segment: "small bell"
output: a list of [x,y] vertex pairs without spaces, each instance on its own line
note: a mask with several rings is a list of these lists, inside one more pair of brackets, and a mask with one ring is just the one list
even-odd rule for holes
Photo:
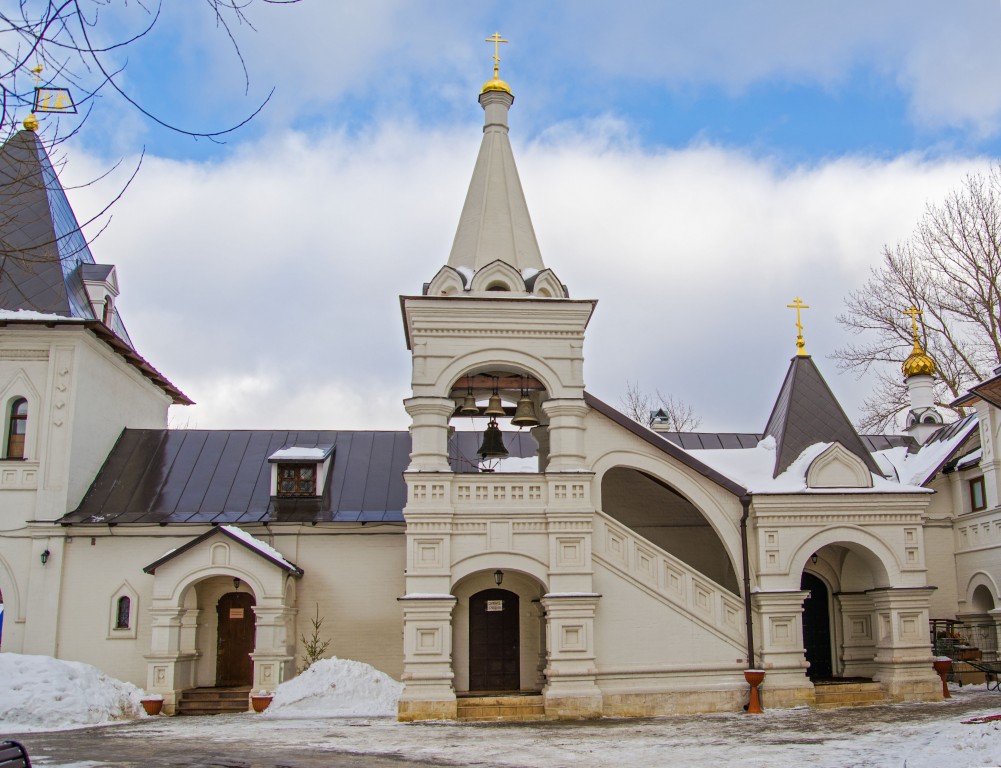
[[517,403],[516,413],[511,420],[511,425],[519,427],[533,427],[538,426],[540,422],[536,415],[533,400],[524,393]]
[[490,397],[486,408],[483,414],[492,418],[500,416],[501,417],[506,416],[499,394],[495,391]]
[[470,390],[465,396],[459,410],[460,415],[479,415],[479,407],[477,406],[475,397]]
[[502,458],[507,457],[509,453],[504,444],[502,433],[494,419],[490,419],[484,434],[483,442],[478,452],[479,456],[484,459],[493,458]]

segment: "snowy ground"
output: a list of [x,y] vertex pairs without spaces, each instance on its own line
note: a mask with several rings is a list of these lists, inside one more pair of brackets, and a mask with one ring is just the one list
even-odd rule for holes
[[839,768],[850,766],[900,766],[908,768],[968,768],[1001,765],[1001,721],[966,725],[962,720],[1001,713],[1001,694],[970,686],[954,690],[954,699],[939,703],[819,711],[809,709],[770,711],[758,716],[739,714],[565,723],[459,725],[455,723],[401,724],[390,718],[271,719],[251,714],[194,718],[151,718],[116,727],[50,734],[30,734],[23,738],[39,767],[96,765],[147,766],[151,751],[162,765],[290,766],[348,765],[355,766],[475,765],[502,768],[595,768],[614,765],[635,768],[745,766]]

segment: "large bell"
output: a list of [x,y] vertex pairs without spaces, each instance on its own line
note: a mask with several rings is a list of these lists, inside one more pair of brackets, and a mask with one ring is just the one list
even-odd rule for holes
[[500,416],[501,417],[506,416],[499,394],[495,391],[490,397],[486,408],[483,414],[492,418]]
[[512,425],[520,427],[535,427],[540,423],[535,411],[534,404],[531,398],[523,394],[517,403],[516,412],[514,416],[511,420]]
[[504,444],[502,433],[494,419],[490,419],[484,434],[483,442],[478,452],[479,456],[484,459],[493,458],[502,458],[507,457],[509,453]]
[[475,396],[470,392],[465,395],[465,396],[459,410],[460,415],[475,415],[479,414],[479,407],[477,406]]

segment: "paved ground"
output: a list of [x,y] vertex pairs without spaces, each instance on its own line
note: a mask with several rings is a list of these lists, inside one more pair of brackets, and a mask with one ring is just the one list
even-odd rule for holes
[[971,765],[1001,765],[1001,725],[960,726],[979,741],[978,749],[964,757],[956,737],[956,724],[971,714],[1001,713],[1001,694],[980,689],[960,691],[953,700],[940,703],[873,707],[863,709],[770,711],[760,717],[740,714],[561,723],[505,724],[402,724],[386,719],[277,720],[249,714],[192,718],[155,718],[124,725],[60,732],[11,735],[26,744],[37,767],[71,766],[267,768],[307,768],[311,766],[362,766],[366,768],[407,768],[411,766],[607,766],[669,765],[682,766],[777,765],[900,766],[923,765],[942,749],[943,739],[956,740],[956,757],[940,764],[955,768]]

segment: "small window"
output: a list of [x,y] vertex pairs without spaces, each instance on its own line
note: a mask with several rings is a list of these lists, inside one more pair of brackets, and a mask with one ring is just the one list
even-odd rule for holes
[[12,402],[9,416],[8,435],[5,458],[10,459],[23,459],[25,451],[25,438],[27,429],[28,407],[27,399],[19,398]]
[[972,510],[975,511],[986,509],[986,501],[984,479],[982,476],[973,479],[969,481],[970,494]]
[[277,495],[281,497],[313,497],[317,496],[316,487],[316,464],[279,464],[277,469],[278,473]]
[[116,613],[115,629],[130,629],[130,624],[131,601],[128,596],[120,596],[117,602]]

